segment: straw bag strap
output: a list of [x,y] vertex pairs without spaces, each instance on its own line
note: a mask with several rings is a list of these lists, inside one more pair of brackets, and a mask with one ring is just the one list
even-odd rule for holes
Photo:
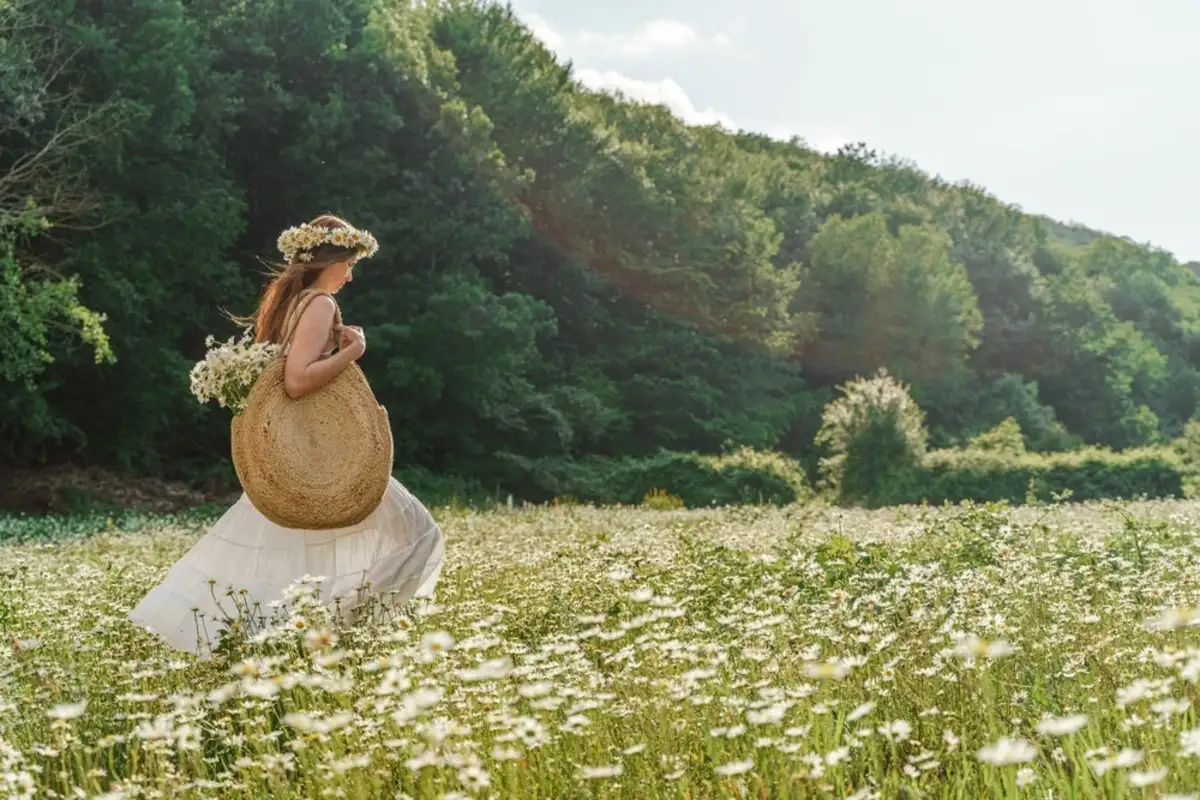
[[281,344],[286,351],[289,347],[303,313],[311,302],[318,296],[325,296],[334,301],[335,309],[334,330],[340,330],[342,323],[342,318],[340,309],[332,295],[327,292],[314,289],[306,289],[294,298],[285,320]]

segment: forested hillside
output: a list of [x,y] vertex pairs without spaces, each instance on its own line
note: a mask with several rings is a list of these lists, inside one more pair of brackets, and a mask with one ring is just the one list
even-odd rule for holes
[[684,125],[667,111],[588,92],[505,7],[465,2],[414,4],[397,0],[128,0],[23,0],[0,6],[0,451],[7,464],[87,463],[139,473],[194,477],[228,470],[228,413],[192,398],[186,376],[210,332],[223,339],[237,331],[223,314],[251,311],[279,230],[330,210],[373,232],[382,246],[341,300],[347,318],[369,331],[364,368],[394,424],[398,462],[504,485],[514,465],[593,455],[649,455],[662,449],[716,453],[737,444],[810,457],[822,410],[840,383],[883,366],[910,384],[938,445],[954,444],[1014,417],[1033,449],[1070,449],[1085,442],[1125,448],[1176,437],[1193,414],[1200,385],[1200,283],[1192,269],[1160,250],[1022,213],[977,186],[947,184],[863,144],[824,156],[798,143]]

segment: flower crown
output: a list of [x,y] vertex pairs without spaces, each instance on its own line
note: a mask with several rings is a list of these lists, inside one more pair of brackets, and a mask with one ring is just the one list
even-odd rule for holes
[[326,228],[305,223],[299,226],[290,228],[280,234],[277,244],[278,248],[289,264],[298,260],[307,262],[313,258],[311,250],[325,243],[356,250],[361,258],[368,258],[374,255],[378,249],[377,241],[369,232],[352,228]]

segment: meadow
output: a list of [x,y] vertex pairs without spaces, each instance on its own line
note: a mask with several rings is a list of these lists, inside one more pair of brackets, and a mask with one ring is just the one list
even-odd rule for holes
[[274,624],[250,628],[215,660],[202,661],[167,650],[123,615],[205,529],[207,516],[0,520],[0,793],[16,797],[559,798],[1195,797],[1200,787],[1200,722],[1197,711],[1200,554],[1195,537],[1200,505],[1181,500],[1138,503],[854,510],[818,506],[677,510],[575,506],[437,512],[448,538],[447,568],[435,603],[395,610],[382,603],[351,627],[335,625],[301,582]]

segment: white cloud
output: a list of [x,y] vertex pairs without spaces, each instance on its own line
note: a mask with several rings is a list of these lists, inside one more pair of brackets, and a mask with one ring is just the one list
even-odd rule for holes
[[660,19],[645,23],[639,28],[627,33],[608,34],[585,31],[578,34],[577,41],[582,47],[611,56],[644,57],[658,53],[685,50],[701,43],[701,37],[689,26],[676,20]]
[[[658,53],[684,50],[710,42],[719,45],[729,44],[732,38],[722,34],[707,40],[686,24],[675,20],[659,19],[648,22],[631,32],[623,34],[606,34],[584,31],[569,35],[563,34],[540,15],[529,13],[521,16],[535,37],[560,58],[582,58],[587,62],[593,63],[615,57],[643,57]],[[665,106],[687,123],[702,125],[719,124],[731,129],[737,129],[730,117],[712,108],[698,109],[679,83],[669,77],[659,80],[645,80],[631,77],[614,70],[602,70],[589,67],[575,70],[575,78],[585,86],[596,91],[618,92],[635,101]]]
[[523,16],[523,21],[530,29],[533,35],[538,39],[551,51],[560,54],[566,45],[566,39],[547,21],[539,15],[531,13]]
[[689,124],[703,125],[720,124],[732,130],[738,129],[730,117],[710,107],[702,110],[697,108],[683,88],[672,78],[650,81],[633,78],[611,70],[605,71],[583,69],[576,72],[576,78],[584,85],[594,90],[620,93],[631,99],[647,103],[664,105]]
[[680,21],[662,18],[649,21],[631,31],[619,33],[606,33],[584,30],[569,34],[561,33],[540,15],[529,13],[521,16],[535,36],[558,55],[571,58],[590,57],[604,58],[609,57],[642,58],[659,54],[685,51],[708,45],[726,47],[732,44],[732,37],[726,32],[709,37],[703,36],[690,26]]
[[[536,37],[560,58],[583,58],[586,63],[603,62],[606,57],[642,57],[664,52],[685,50],[706,45],[727,46],[733,42],[731,36],[724,33],[705,39],[689,26],[676,20],[660,19],[649,22],[626,34],[606,34],[584,31],[569,35],[563,34],[540,15],[529,13],[521,16]],[[712,107],[698,108],[680,84],[671,77],[655,80],[635,78],[614,69],[577,68],[574,75],[580,83],[593,90],[619,93],[634,101],[665,106],[687,123],[697,125],[720,125],[730,130],[739,129],[730,116]],[[797,134],[810,147],[823,153],[832,153],[851,140],[837,132],[823,131],[806,134],[780,127],[767,130],[765,135],[785,141]]]

